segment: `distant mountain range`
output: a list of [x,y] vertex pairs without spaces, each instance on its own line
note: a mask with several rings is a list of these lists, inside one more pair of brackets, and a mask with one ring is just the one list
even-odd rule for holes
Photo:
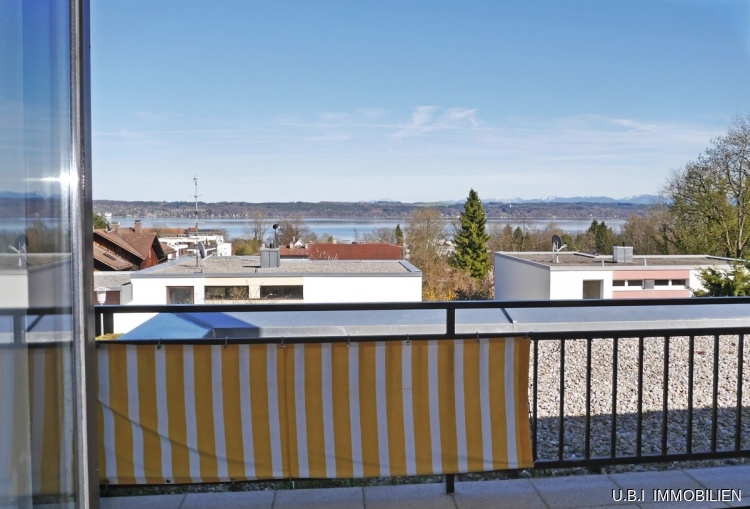
[[0,191],[0,199],[42,199],[50,197],[42,193],[34,192],[29,192],[31,193],[23,192]]
[[[552,196],[544,198],[533,198],[529,199],[519,198],[504,198],[492,197],[481,200],[485,203],[501,203],[505,204],[518,203],[577,203],[600,204],[626,204],[649,205],[657,203],[664,199],[657,195],[644,194],[622,198],[613,198],[605,196],[582,196],[568,197]],[[0,191],[0,199],[46,199],[50,196],[36,192],[22,192]],[[403,202],[391,199],[368,200],[368,203],[416,204],[425,202]],[[99,202],[144,203],[159,203],[159,202],[135,200],[94,200]],[[448,200],[433,203],[446,205],[461,204],[465,200]],[[298,201],[297,203],[307,203]]]
[[[658,195],[646,194],[639,195],[621,198],[615,198],[604,196],[580,196],[568,197],[552,196],[544,198],[536,198],[526,199],[518,197],[514,198],[501,198],[497,197],[483,198],[481,202],[486,203],[517,204],[523,203],[548,204],[568,204],[575,203],[598,204],[618,204],[651,205],[663,201],[663,197]],[[463,203],[465,199],[459,200],[448,200],[433,202],[413,202],[413,204],[423,204],[427,203],[437,205],[450,206]],[[368,201],[368,203],[392,203],[396,204],[412,202],[403,202],[393,199],[380,199]]]
[[616,203],[621,204],[628,204],[651,205],[659,202],[662,198],[657,195],[643,194],[640,195],[616,199],[604,196],[588,196],[564,197],[554,196],[538,199],[526,199],[518,198],[508,199],[492,198],[484,199],[483,202],[488,203],[583,203],[612,204]]

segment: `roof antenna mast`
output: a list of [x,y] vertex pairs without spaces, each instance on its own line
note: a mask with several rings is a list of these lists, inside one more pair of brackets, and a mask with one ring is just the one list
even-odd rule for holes
[[199,226],[198,219],[199,214],[198,203],[198,199],[200,195],[198,193],[198,183],[197,176],[194,176],[194,182],[195,192],[194,196],[195,200],[195,228],[196,234],[198,231],[198,224]]

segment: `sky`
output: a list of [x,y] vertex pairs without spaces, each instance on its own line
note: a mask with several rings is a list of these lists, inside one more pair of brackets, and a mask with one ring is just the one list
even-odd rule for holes
[[464,199],[473,187],[484,200],[562,196],[628,196],[659,193],[669,175],[697,157],[727,130],[734,116],[750,114],[750,2],[725,0],[502,0],[382,0],[366,2],[343,0],[180,0],[94,0],[91,5],[92,116],[94,199],[191,201],[197,176],[202,201],[435,201]]

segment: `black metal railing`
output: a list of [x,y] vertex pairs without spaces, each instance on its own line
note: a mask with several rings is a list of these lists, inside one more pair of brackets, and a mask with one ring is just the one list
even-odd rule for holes
[[[678,322],[662,327],[601,331],[593,330],[527,331],[519,333],[532,339],[529,391],[532,444],[536,469],[741,457],[750,456],[750,403],[744,390],[750,369],[745,358],[745,340],[750,331],[750,298],[720,298],[716,299],[668,299],[576,301],[482,301],[354,304],[181,305],[177,306],[96,306],[96,323],[111,329],[114,315],[124,313],[272,312],[290,313],[405,311],[411,313],[430,311],[437,328],[429,333],[348,334],[311,336],[301,327],[299,333],[280,337],[180,338],[176,342],[225,343],[261,342],[266,343],[464,339],[507,335],[507,323],[494,330],[485,326],[482,333],[470,331],[460,318],[463,310],[502,310],[506,318],[517,309],[552,310],[563,308],[587,308],[594,318],[598,309],[616,307],[635,312],[655,306],[685,310],[686,317],[691,316],[702,306],[722,304],[747,306],[747,324],[717,319],[714,325],[691,329]],[[168,341],[154,337],[149,343]]]
[[[712,459],[750,456],[750,403],[743,389],[748,381],[745,353],[746,331],[712,335],[706,331],[681,330],[659,336],[631,335],[624,331],[610,337],[583,335],[578,339],[534,338],[530,384],[532,437],[536,469]],[[568,367],[580,355],[579,369]],[[549,407],[550,399],[556,403],[554,413]],[[593,361],[594,349],[598,355],[598,364]],[[571,352],[571,342],[578,348]]]

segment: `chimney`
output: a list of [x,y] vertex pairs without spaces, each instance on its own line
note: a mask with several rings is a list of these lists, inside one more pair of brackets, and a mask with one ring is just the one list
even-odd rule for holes
[[613,261],[616,263],[633,263],[633,248],[629,246],[613,246]]
[[278,268],[280,265],[280,251],[278,248],[270,249],[266,248],[262,248],[260,251],[261,264],[261,268]]
[[134,229],[135,233],[140,233],[141,231],[141,229],[142,223],[140,219],[136,219],[134,223]]
[[115,234],[119,234],[119,222],[112,222],[110,226],[111,226],[111,232],[112,230]]

